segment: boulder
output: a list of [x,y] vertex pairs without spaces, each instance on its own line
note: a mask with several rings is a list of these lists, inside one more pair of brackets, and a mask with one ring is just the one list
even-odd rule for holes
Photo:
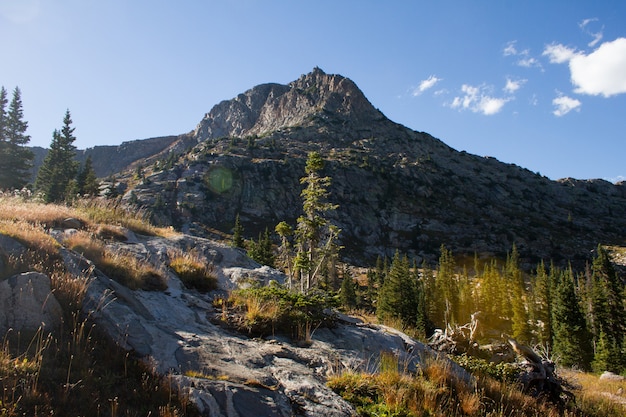
[[62,320],[62,309],[51,290],[51,282],[49,277],[43,274],[35,272],[29,272],[12,276],[8,279],[0,282],[0,334],[4,334],[10,330],[22,332],[34,332],[41,328],[51,329],[61,324]]

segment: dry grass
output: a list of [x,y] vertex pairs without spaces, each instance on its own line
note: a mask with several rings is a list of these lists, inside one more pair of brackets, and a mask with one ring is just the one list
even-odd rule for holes
[[503,417],[530,416],[534,417],[581,416],[620,416],[624,414],[607,414],[562,408],[546,403],[524,394],[514,385],[499,382],[487,377],[477,378],[476,385],[469,385],[454,375],[448,362],[440,359],[427,359],[422,361],[420,370],[413,374],[402,370],[403,367],[392,354],[381,355],[379,371],[373,374],[348,371],[331,377],[328,384],[332,389],[357,408],[358,415],[367,416],[375,416],[379,415],[411,417],[416,416],[484,416]]
[[135,256],[117,251],[108,250],[105,244],[86,231],[78,231],[66,238],[64,242],[67,247],[79,253],[93,262],[95,266],[111,278],[133,290],[139,289],[150,290],[163,290],[167,288],[166,277],[148,262],[137,259]]
[[600,380],[598,375],[574,371],[562,371],[561,375],[575,387],[574,390],[578,407],[586,414],[598,416],[621,416],[626,415],[626,380],[619,381],[605,380]]
[[16,197],[1,196],[0,201],[0,220],[5,220],[9,222],[24,222],[45,229],[57,227],[66,219],[75,218],[84,223],[86,227],[95,230],[100,225],[115,225],[124,227],[141,234],[153,236],[171,237],[178,234],[171,228],[156,227],[149,222],[149,213],[144,210],[128,207],[114,200],[93,199],[76,201],[73,207],[57,204],[45,204],[32,200],[26,200]]
[[214,291],[217,287],[217,279],[214,273],[213,265],[195,251],[184,252],[180,251],[170,251],[168,254],[170,267],[179,277],[187,287],[194,288],[202,292]]

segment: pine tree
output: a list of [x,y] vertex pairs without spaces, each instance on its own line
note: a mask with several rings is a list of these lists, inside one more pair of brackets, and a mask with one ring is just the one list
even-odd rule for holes
[[30,140],[30,136],[25,133],[29,124],[23,120],[23,113],[21,97],[21,92],[18,87],[15,88],[8,112],[4,113],[7,100],[7,93],[3,86],[0,90],[0,189],[20,189],[26,185],[30,176],[30,170],[34,156],[32,152],[26,147]]
[[507,281],[509,282],[512,317],[512,332],[515,339],[523,343],[529,343],[531,338],[528,313],[526,306],[526,295],[525,284],[522,272],[519,267],[519,256],[515,245],[513,245],[512,251],[508,257],[505,268]]
[[243,227],[241,224],[239,214],[237,214],[235,220],[233,231],[232,246],[238,248],[244,248]]
[[76,186],[78,194],[82,196],[90,196],[94,197],[99,195],[99,183],[94,169],[92,160],[91,155],[88,155],[84,165],[78,173],[76,179]]
[[542,261],[538,266],[532,283],[534,300],[532,311],[533,318],[537,326],[537,337],[538,341],[541,345],[551,347],[552,343],[551,310],[552,299],[551,294],[551,284],[550,275],[548,274]]
[[308,292],[310,288],[316,285],[319,272],[323,263],[332,257],[332,252],[339,249],[334,243],[340,231],[337,227],[331,225],[325,216],[330,211],[335,210],[337,206],[326,201],[329,194],[327,190],[331,181],[330,177],[322,177],[318,175],[325,165],[319,152],[309,152],[304,171],[307,175],[300,179],[301,184],[307,184],[300,194],[303,199],[303,215],[298,218],[296,231],[297,251],[295,264],[300,276],[301,292]]
[[253,240],[249,242],[248,249],[248,255],[249,257],[263,265],[274,267],[274,263],[275,259],[272,249],[272,245],[268,228],[266,228],[264,233],[259,233],[258,239],[257,243]]
[[589,370],[592,356],[593,356],[589,333],[587,329],[585,318],[580,306],[580,302],[575,289],[573,273],[571,268],[560,274],[554,293],[552,307],[553,351],[560,359],[560,365],[567,367],[577,367],[584,370]]
[[348,310],[356,309],[357,303],[356,284],[353,279],[352,275],[347,267],[343,275],[342,283],[340,293],[340,301],[342,306]]
[[405,256],[401,257],[398,251],[396,252],[385,282],[379,292],[379,296],[377,308],[377,316],[382,320],[397,318],[401,320],[404,325],[413,327],[416,323],[418,308],[415,287],[415,283],[410,271],[408,258]]
[[455,271],[456,265],[454,258],[451,252],[442,244],[440,248],[440,255],[436,278],[437,299],[439,302],[437,308],[436,324],[445,327],[447,324],[458,323],[459,299],[459,287]]
[[49,151],[40,167],[35,185],[36,190],[42,193],[43,197],[46,202],[60,202],[66,199],[70,183],[76,175],[78,167],[78,163],[74,160],[76,148],[73,144],[76,138],[72,135],[75,129],[71,127],[72,122],[69,110],[67,110],[64,119],[64,125],[61,131],[55,130],[53,136]]
[[[606,339],[604,343],[609,351],[621,352],[623,340],[626,331],[626,315],[622,298],[624,290],[624,285],[618,276],[605,249],[598,245],[597,252],[592,265],[591,290],[591,307],[592,327],[596,344],[599,344],[601,335]],[[606,363],[606,367],[621,373],[622,365],[619,355],[612,354],[607,356],[608,363]]]

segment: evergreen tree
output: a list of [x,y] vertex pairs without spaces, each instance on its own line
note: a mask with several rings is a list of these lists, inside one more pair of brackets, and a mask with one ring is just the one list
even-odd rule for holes
[[257,243],[253,240],[249,242],[248,255],[249,257],[263,265],[274,267],[274,262],[275,258],[272,249],[272,245],[270,237],[269,230],[266,228],[264,233],[259,233],[258,239]]
[[436,278],[437,299],[439,302],[437,306],[437,314],[435,323],[444,327],[449,323],[458,323],[459,299],[459,287],[455,271],[456,265],[454,258],[451,252],[442,244],[440,248],[440,255]]
[[571,268],[559,275],[558,283],[555,288],[552,307],[553,351],[560,359],[560,365],[568,367],[577,367],[584,370],[589,370],[592,356],[593,356],[589,332],[588,332],[584,315],[580,307],[579,299],[576,293],[573,274]]
[[293,235],[293,230],[291,226],[284,221],[282,221],[275,227],[275,231],[281,239],[281,243],[278,250],[277,264],[287,272],[288,284],[289,289],[293,289],[293,280],[294,266],[292,263],[292,255],[290,239]]
[[533,318],[537,326],[537,340],[542,345],[552,347],[551,306],[552,304],[550,275],[548,274],[542,261],[538,266],[532,283],[534,300],[532,311]]
[[67,110],[63,121],[64,125],[60,131],[56,130],[53,133],[53,138],[48,152],[38,173],[35,185],[36,190],[42,193],[43,197],[46,202],[61,202],[67,198],[70,183],[76,175],[78,167],[78,163],[74,160],[75,156],[76,148],[73,144],[76,138],[73,135],[75,128],[71,127],[72,122],[69,110]]
[[626,331],[626,315],[623,300],[624,285],[618,276],[605,249],[598,245],[597,252],[592,265],[591,290],[591,306],[592,328],[596,345],[600,345],[600,335],[606,339],[602,342],[608,351],[614,353],[606,356],[606,365],[607,369],[620,372],[623,365],[619,354],[614,354],[621,351],[624,335]]
[[0,90],[0,189],[20,189],[26,185],[30,176],[30,170],[34,156],[32,152],[26,147],[30,140],[30,136],[25,133],[27,129],[28,123],[23,120],[23,113],[21,97],[21,93],[18,87],[15,88],[8,112],[4,112],[7,101],[7,93],[3,86]]
[[356,284],[348,268],[344,271],[340,293],[340,301],[342,306],[348,310],[351,310],[357,307],[357,303]]
[[233,230],[232,246],[238,248],[244,248],[244,243],[243,232],[244,230],[242,224],[241,226],[240,217],[237,213]]
[[338,250],[334,242],[338,235],[340,230],[331,224],[325,216],[330,211],[335,210],[337,206],[326,201],[329,194],[327,190],[331,181],[330,177],[322,177],[318,175],[325,165],[319,152],[309,152],[304,171],[307,175],[300,179],[301,184],[307,184],[301,193],[303,200],[303,215],[298,218],[296,232],[297,249],[296,260],[296,267],[299,272],[302,292],[308,292],[311,287],[316,285],[319,272],[325,262],[332,258],[332,252]]
[[417,300],[414,280],[410,273],[409,262],[406,256],[401,257],[398,251],[396,252],[385,282],[379,292],[379,297],[377,307],[377,316],[382,320],[397,318],[401,320],[404,325],[409,326],[415,326],[418,311],[417,304]]
[[509,282],[512,317],[512,332],[515,339],[523,343],[529,343],[531,338],[528,313],[526,307],[526,295],[525,284],[522,272],[519,267],[519,256],[515,245],[514,244],[512,250],[507,259],[505,269],[507,282]]
[[89,196],[94,197],[99,195],[99,183],[94,169],[92,160],[91,155],[88,155],[84,165],[77,175],[76,179],[76,183],[77,193],[83,196]]

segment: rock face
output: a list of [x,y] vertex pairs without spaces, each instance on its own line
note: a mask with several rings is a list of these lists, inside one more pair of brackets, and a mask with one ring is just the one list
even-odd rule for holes
[[0,282],[0,334],[4,335],[9,331],[32,333],[40,329],[52,330],[62,322],[62,309],[51,291],[50,278],[43,274],[32,272],[12,276],[6,280]]
[[[317,68],[288,85],[266,84],[253,88],[231,100],[218,103],[202,120],[193,132],[177,143],[178,154],[167,163],[145,165],[144,178],[140,183],[123,175],[117,180],[127,183],[125,198],[150,210],[157,221],[188,231],[208,235],[207,226],[221,232],[231,232],[237,213],[248,237],[255,237],[267,227],[270,231],[282,220],[292,223],[301,214],[300,183],[308,151],[319,151],[327,162],[323,174],[332,177],[331,200],[340,206],[330,217],[341,230],[342,255],[355,264],[371,264],[377,255],[392,256],[396,249],[417,258],[437,256],[439,245],[444,244],[456,254],[503,255],[515,244],[522,257],[533,263],[542,259],[583,264],[597,244],[622,244],[626,233],[626,183],[612,184],[602,180],[550,180],[520,167],[454,150],[426,133],[414,131],[392,122],[372,106],[355,84],[343,76],[326,74]],[[183,152],[186,144],[196,146]]]

